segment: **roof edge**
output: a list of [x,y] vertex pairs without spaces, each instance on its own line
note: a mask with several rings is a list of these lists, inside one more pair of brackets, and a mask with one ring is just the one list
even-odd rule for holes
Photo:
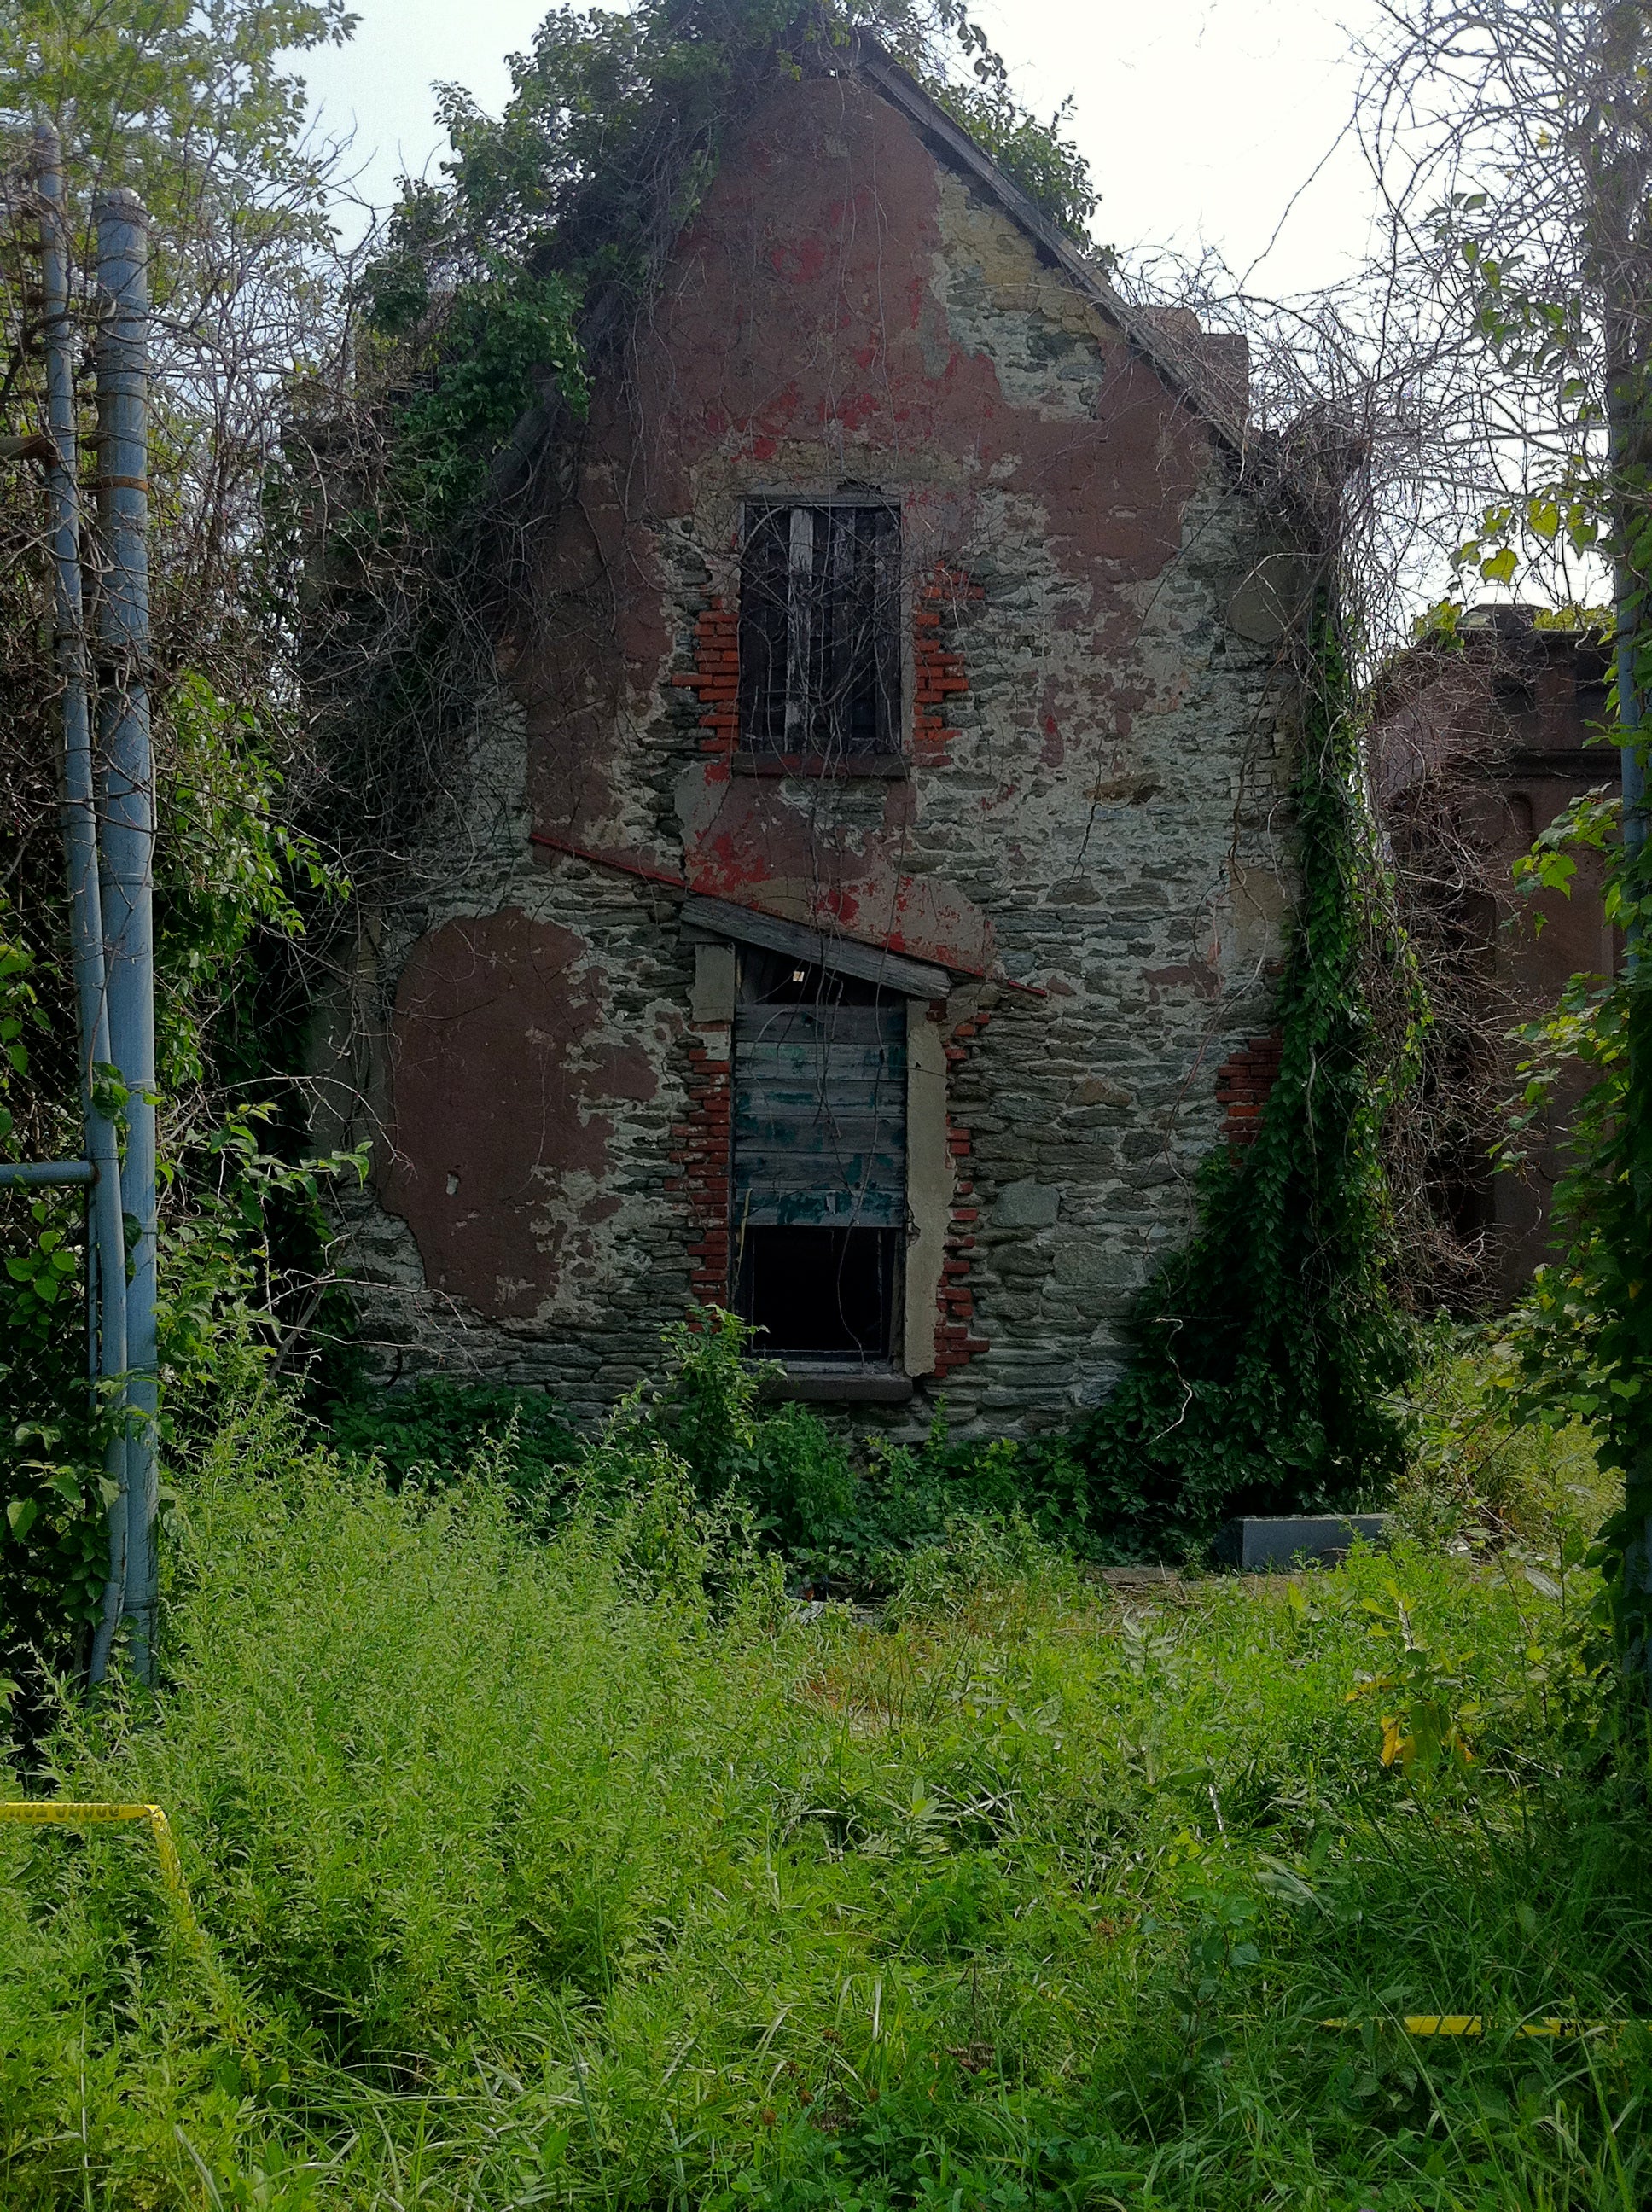
[[853,68],[882,92],[951,163],[979,185],[1080,291],[1112,322],[1176,396],[1191,404],[1233,455],[1243,459],[1248,445],[1248,424],[1242,415],[1217,392],[1184,352],[1169,343],[1147,317],[1133,309],[972,137],[876,39],[865,31],[854,33],[851,46]]

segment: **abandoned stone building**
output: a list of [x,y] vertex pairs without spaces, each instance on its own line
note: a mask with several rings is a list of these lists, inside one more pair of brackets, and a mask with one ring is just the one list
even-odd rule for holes
[[1519,893],[1514,865],[1578,794],[1619,790],[1619,752],[1606,743],[1608,653],[1597,630],[1539,625],[1531,607],[1491,604],[1469,611],[1455,639],[1420,644],[1387,671],[1377,690],[1371,746],[1373,786],[1446,1049],[1437,1056],[1433,1120],[1439,1136],[1426,1170],[1433,1200],[1455,1237],[1468,1304],[1509,1305],[1525,1291],[1534,1267],[1549,1256],[1553,1188],[1567,1165],[1566,1131],[1588,1079],[1581,1066],[1561,1078],[1525,1141],[1520,1170],[1494,1172],[1492,1158],[1526,1050],[1511,1033],[1554,1008],[1572,975],[1611,975],[1622,956],[1622,937],[1605,920],[1603,856],[1582,852],[1568,892]]
[[896,1431],[926,1428],[940,1396],[962,1431],[1017,1433],[1103,1397],[1127,1356],[1121,1321],[1135,1291],[1190,1224],[1193,1170],[1212,1146],[1242,1140],[1268,1080],[1271,981],[1292,895],[1288,790],[1297,702],[1286,559],[1248,480],[1243,341],[1201,335],[1190,315],[1137,315],[910,77],[872,50],[773,87],[738,127],[619,374],[599,385],[543,577],[557,617],[500,645],[497,696],[478,702],[459,839],[427,859],[416,910],[367,917],[357,976],[329,1017],[331,1064],[366,1104],[376,1165],[349,1219],[352,1273],[389,1373],[441,1370],[544,1387],[589,1419],[649,1367],[665,1326],[713,1303],[749,1318],[793,1395],[847,1402]]

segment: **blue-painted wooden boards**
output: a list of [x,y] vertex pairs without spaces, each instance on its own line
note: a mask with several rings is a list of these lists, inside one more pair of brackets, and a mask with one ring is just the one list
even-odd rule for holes
[[896,1229],[904,1226],[906,1185],[906,1015],[903,1003],[889,1006],[744,1006],[736,1011],[733,1052],[733,1214],[736,1225],[811,1224]]

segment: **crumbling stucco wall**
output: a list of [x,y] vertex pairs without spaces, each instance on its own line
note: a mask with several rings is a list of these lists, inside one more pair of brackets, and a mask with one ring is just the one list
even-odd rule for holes
[[[1293,713],[1281,646],[1242,588],[1271,544],[1226,453],[1195,410],[985,192],[938,161],[904,114],[847,76],[782,87],[731,145],[627,368],[597,396],[577,488],[546,556],[540,621],[501,647],[500,696],[478,702],[465,852],[430,854],[423,910],[372,942],[331,1030],[355,1037],[379,1168],[349,1225],[370,1329],[398,1370],[438,1365],[544,1385],[592,1416],[648,1364],[660,1328],[685,1311],[706,1249],[683,1162],[715,1115],[721,1024],[695,1018],[694,948],[680,941],[672,876],[697,891],[834,928],[961,971],[951,1000],[929,1010],[949,1060],[951,1217],[936,1379],[880,1420],[921,1428],[942,1386],[956,1423],[994,1431],[1055,1419],[1103,1395],[1121,1367],[1120,1313],[1189,1218],[1192,1171],[1220,1131],[1216,1068],[1267,1018],[1268,975],[1290,896],[1284,803]],[[740,501],[752,494],[818,497],[849,483],[874,489],[902,508],[908,773],[870,780],[748,775],[734,757],[732,652]]]

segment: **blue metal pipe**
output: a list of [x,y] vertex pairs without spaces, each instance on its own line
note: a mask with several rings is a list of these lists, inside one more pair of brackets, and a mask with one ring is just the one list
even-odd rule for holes
[[121,187],[104,196],[97,209],[99,270],[105,311],[97,347],[99,439],[98,511],[103,574],[98,599],[99,724],[103,775],[103,904],[112,1057],[127,1091],[125,1156],[121,1176],[122,1206],[131,1224],[126,1317],[130,1422],[126,1444],[128,1516],[125,1609],[131,1628],[133,1668],[141,1680],[153,1680],[156,1593],[156,1220],[153,890],[155,809],[147,678],[149,641],[148,557],[148,217],[134,192]]
[[99,1180],[96,1169],[89,1160],[47,1163],[0,1163],[0,1186],[38,1187],[57,1185],[94,1185]]
[[55,659],[64,701],[61,807],[70,898],[71,953],[78,1017],[78,1060],[87,1161],[4,1177],[12,1182],[85,1181],[91,1184],[87,1281],[93,1383],[113,1421],[105,1452],[105,1471],[115,1494],[109,1512],[109,1574],[92,1654],[91,1679],[101,1680],[124,1603],[127,1540],[125,1424],[119,1407],[126,1367],[126,1267],[117,1127],[98,1103],[96,1073],[111,1057],[83,601],[68,229],[59,141],[50,125],[40,125],[34,136],[34,163],[40,200],[47,418],[53,451],[46,478],[54,570]]
[[[1619,714],[1625,739],[1620,754],[1623,842],[1626,857],[1632,861],[1647,841],[1647,808],[1645,739],[1634,672],[1634,644],[1631,637],[1619,644],[1619,678],[1620,702],[1628,702]],[[1637,975],[1645,955],[1639,920],[1631,920],[1625,933],[1625,970],[1631,977]],[[1633,1072],[1645,1080],[1639,1070]]]
[[[1614,559],[1613,586],[1621,781],[1621,830],[1626,858],[1643,848],[1647,835],[1644,719],[1637,652],[1646,618],[1631,550],[1631,500],[1625,477],[1644,405],[1644,377],[1637,371],[1613,367],[1609,359],[1606,392],[1609,459],[1614,479],[1619,541]],[[1625,933],[1625,973],[1637,975],[1643,951],[1639,924],[1631,920]],[[1644,1073],[1631,1067],[1631,1080],[1644,1079]],[[1652,1525],[1648,1529],[1649,1559],[1652,1559]]]

